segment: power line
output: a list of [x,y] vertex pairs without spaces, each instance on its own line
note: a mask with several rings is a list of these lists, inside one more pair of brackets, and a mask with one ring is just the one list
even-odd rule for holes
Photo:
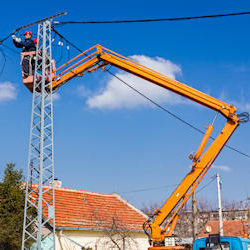
[[1,77],[5,68],[6,62],[6,56],[3,50],[2,49],[1,47],[0,50],[0,51],[4,59],[3,65],[1,70],[0,71],[0,77]]
[[[156,106],[176,119],[180,121],[193,129],[198,132],[202,134],[205,134],[205,132],[188,122],[176,115],[172,112],[167,109],[144,94],[132,86],[116,75],[109,70],[105,69],[105,72],[107,72],[127,86],[143,97]],[[67,39],[61,34],[53,28],[51,29],[55,32],[56,32],[57,35],[63,39],[69,44],[71,45],[77,50],[81,53],[83,53],[83,51]],[[247,154],[233,147],[226,144],[225,147],[226,147],[250,159],[250,155]],[[212,140],[215,140],[215,138],[210,136],[211,141]]]
[[[204,134],[204,132],[198,128],[194,126],[190,123],[187,122],[171,112],[165,108],[148,97],[140,92],[136,89],[130,85],[113,73],[109,70],[104,70],[122,82],[127,86],[136,92],[140,95],[147,99],[147,100],[151,102],[159,108],[163,110],[171,115],[175,118],[187,125],[189,126],[200,133]],[[78,51],[81,53],[83,53],[83,50],[82,50],[75,45],[67,39],[61,34],[58,31],[57,32],[53,26],[52,29],[59,37],[63,39],[72,46]]]
[[[122,194],[134,193],[141,192],[156,190],[168,188],[174,187],[178,186],[178,184],[175,184],[171,185],[166,185],[157,187],[147,188],[141,189],[137,189],[129,191],[119,192]],[[196,191],[196,193],[199,193],[200,192],[208,186],[216,179],[216,175],[215,175],[213,176],[212,176],[210,181],[206,184],[201,187],[201,188]]]
[[[100,21],[66,21],[62,22],[56,21],[53,22],[55,26],[69,24],[104,24],[133,23],[155,22],[159,22],[168,21],[172,22],[175,21],[184,21],[189,20],[202,19],[217,18],[234,16],[249,15],[250,13],[250,12],[235,12],[237,13],[216,14],[207,15],[195,16],[180,17],[170,18],[147,19],[124,20],[120,20]],[[43,19],[37,21],[27,25],[22,26],[16,29],[5,37],[0,40],[0,45],[6,40],[13,34],[21,30],[39,23],[44,21],[50,19],[63,15],[68,14],[65,12],[63,12],[56,15]]]
[[[173,117],[178,120],[190,127],[196,131],[202,134],[205,134],[205,132],[188,122],[176,115],[170,111],[168,110],[164,107],[147,96],[142,93],[126,82],[113,73],[108,70],[105,70],[108,72],[113,76],[117,78],[119,80],[124,84],[146,99],[159,108],[165,112],[166,112]],[[228,146],[227,144],[224,146],[246,157],[250,159],[250,155],[247,154],[231,146]],[[215,138],[211,136],[210,137],[211,140],[215,140]]]
[[205,134],[204,132],[190,123],[186,121],[164,107],[147,96],[129,84],[113,73],[109,70],[106,70],[106,72],[110,73],[112,76],[116,78],[128,87],[130,88],[137,93],[159,108],[166,112],[170,115],[174,117],[174,118],[178,120],[195,130],[199,132],[200,133]]
[[4,44],[1,45],[14,53],[19,55],[20,53],[19,52]]
[[216,175],[210,178],[213,178],[206,184],[196,191],[196,193],[199,193],[200,192],[208,186],[216,179]]
[[60,13],[52,16],[46,17],[48,18],[41,19],[32,23],[22,26],[16,29],[12,32],[2,39],[0,41],[0,45],[12,35],[19,31],[24,29],[35,25],[46,21],[47,20],[51,20],[57,17],[59,17],[63,15],[65,15],[68,13],[66,12],[62,12]]
[[54,18],[62,16],[67,14],[67,12],[62,12],[60,13],[52,16],[46,17],[48,18],[41,19],[32,23],[22,26],[16,29],[12,32],[12,34],[24,29],[35,25],[41,23],[45,22],[45,21],[54,19]]
[[195,16],[182,17],[168,18],[149,19],[145,19],[125,20],[119,20],[99,21],[66,21],[62,22],[56,21],[55,20],[54,25],[75,24],[109,24],[128,23],[138,23],[151,22],[176,21],[182,21],[198,19],[218,18],[225,17],[233,16],[248,15],[250,14],[250,12],[240,12],[236,13],[216,14],[207,15]]
[[56,30],[55,29],[53,26],[51,28],[53,32],[59,36],[60,38],[64,40],[70,45],[78,51],[78,52],[83,53],[83,51],[76,46],[76,45],[71,42],[65,37],[62,35]]
[[[181,21],[198,19],[202,19],[217,18],[234,16],[249,15],[250,13],[250,12],[235,12],[237,13],[216,14],[207,15],[195,16],[180,17],[168,18],[148,19],[144,19],[126,20],[120,20],[100,21],[66,21],[62,22],[56,21],[53,22],[55,26],[67,24],[100,24],[131,23],[137,23],[152,22],[156,22],[171,21],[169,22],[176,21]],[[0,45],[6,40],[13,34],[21,30],[39,23],[44,21],[50,19],[63,15],[68,14],[65,12],[63,12],[56,15],[43,19],[37,21],[30,24],[19,27],[2,39],[0,41]]]
[[163,189],[177,186],[179,184],[175,184],[171,185],[167,185],[156,187],[149,188],[139,189],[129,191],[121,192],[119,193],[124,194],[132,193],[143,192],[147,191],[156,190]]
[[0,45],[2,45],[2,43],[10,37],[13,33],[10,33],[10,34],[0,40]]

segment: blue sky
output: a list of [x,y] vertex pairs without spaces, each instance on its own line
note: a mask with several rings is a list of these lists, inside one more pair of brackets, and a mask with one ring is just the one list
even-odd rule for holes
[[[174,188],[166,187],[179,183],[188,171],[191,163],[187,156],[199,146],[202,136],[148,103],[132,94],[125,87],[111,79],[105,72],[100,71],[71,81],[59,90],[54,104],[55,148],[55,176],[62,180],[64,187],[75,188],[104,193],[117,192],[139,207],[144,203],[156,202],[162,204]],[[225,101],[236,105],[239,111],[250,111],[250,87],[249,82],[250,72],[249,47],[250,41],[249,28],[250,16],[242,16],[216,19],[176,22],[100,25],[65,25],[56,29],[83,50],[98,43],[125,56],[130,56],[155,68],[173,76],[178,80]],[[4,37],[18,27],[37,20],[67,10],[68,15],[57,20],[105,20],[176,17],[250,11],[250,1],[121,1],[60,1],[60,4],[46,0],[38,6],[34,1],[28,1],[24,4],[19,1],[5,2],[1,4],[1,26],[0,37]],[[31,105],[31,95],[21,83],[20,56],[12,51],[2,47],[7,56],[7,61],[3,73],[0,77],[0,129],[1,133],[0,160],[1,173],[6,163],[13,161],[26,172]],[[250,160],[228,149],[224,149],[201,185],[208,183],[213,175],[219,172],[223,180],[222,198],[229,200],[242,200],[250,195]],[[151,88],[148,95],[168,109],[202,129],[214,118],[214,112],[184,101],[177,96],[166,94],[157,88]],[[229,144],[250,155],[250,123],[241,125],[230,140]],[[54,43],[53,54],[59,65],[68,60],[66,48],[59,48],[57,38]],[[215,182],[199,193],[199,197],[216,203],[216,186]],[[146,92],[145,84],[113,68],[112,71]],[[225,122],[224,117],[216,121],[214,135],[219,132]],[[10,38],[4,44],[16,50]],[[70,58],[78,53],[70,46]],[[153,190],[137,192],[130,191],[150,188]],[[112,99],[106,100],[107,94],[113,94]],[[111,86],[115,86],[115,92],[110,91]],[[36,34],[36,26],[30,29]],[[0,65],[4,62],[1,56]]]

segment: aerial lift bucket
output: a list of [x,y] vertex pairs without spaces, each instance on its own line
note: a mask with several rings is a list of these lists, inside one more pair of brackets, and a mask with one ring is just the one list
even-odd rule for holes
[[[28,76],[23,72],[23,68],[22,67],[22,72],[23,84],[31,91],[29,92],[33,92],[34,75],[33,74],[29,74]],[[22,66],[22,62],[25,56],[31,56],[36,55],[36,52],[34,51],[30,52],[22,52],[21,55],[21,64]],[[52,60],[52,81],[55,78],[56,64],[55,60]],[[46,82],[48,82],[50,78],[49,76],[49,72],[47,72],[46,77]],[[36,79],[37,82],[41,80],[41,76],[37,76]],[[31,64],[30,67],[32,67]]]

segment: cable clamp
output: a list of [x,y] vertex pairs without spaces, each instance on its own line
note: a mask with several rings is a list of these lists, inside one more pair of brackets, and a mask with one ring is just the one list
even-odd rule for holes
[[240,118],[240,122],[247,123],[245,122],[249,122],[250,119],[249,114],[248,112],[243,112],[239,114],[236,115]]

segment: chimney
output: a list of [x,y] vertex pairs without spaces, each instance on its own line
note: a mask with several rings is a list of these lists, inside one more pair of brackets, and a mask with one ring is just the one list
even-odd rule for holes
[[62,187],[62,181],[61,181],[56,178],[54,180],[54,186],[55,188]]

